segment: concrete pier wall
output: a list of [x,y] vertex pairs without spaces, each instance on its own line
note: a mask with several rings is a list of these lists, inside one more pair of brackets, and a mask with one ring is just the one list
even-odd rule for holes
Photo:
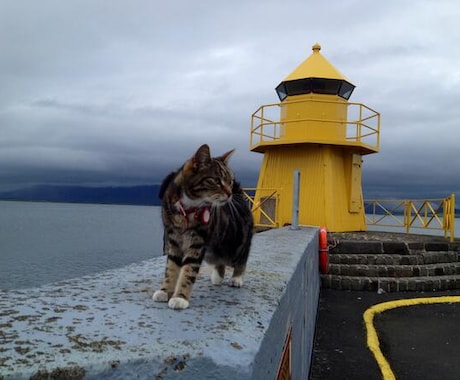
[[50,378],[121,379],[275,379],[279,370],[288,370],[290,365],[293,379],[307,379],[309,370],[320,286],[318,267],[318,231],[312,227],[295,230],[283,228],[256,234],[253,241],[244,287],[237,289],[224,285],[214,286],[209,282],[210,268],[203,267],[194,289],[189,309],[178,311],[168,309],[167,304],[152,302],[151,295],[161,282],[165,263],[165,257],[152,259],[120,269],[33,289],[0,292],[0,379],[46,379]]

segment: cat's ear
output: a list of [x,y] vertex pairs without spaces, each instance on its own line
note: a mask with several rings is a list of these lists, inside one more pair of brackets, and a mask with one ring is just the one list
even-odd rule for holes
[[228,161],[234,152],[236,150],[234,149],[231,150],[223,154],[222,156],[218,157],[218,158],[226,164],[228,163]]
[[208,145],[207,144],[203,144],[196,152],[192,158],[186,163],[184,168],[187,172],[187,170],[192,170],[196,171],[197,170],[202,166],[208,164],[211,160],[210,150]]
[[192,158],[194,161],[198,166],[204,164],[208,163],[211,159],[210,149],[208,145],[207,144],[203,144],[196,152],[193,158]]

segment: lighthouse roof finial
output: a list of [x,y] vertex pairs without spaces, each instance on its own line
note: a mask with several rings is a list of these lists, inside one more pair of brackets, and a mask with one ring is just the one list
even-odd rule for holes
[[282,81],[284,82],[301,79],[310,78],[333,79],[344,80],[349,82],[344,75],[339,72],[324,56],[320,53],[321,47],[317,42],[312,47],[313,53],[303,62],[289,75]]

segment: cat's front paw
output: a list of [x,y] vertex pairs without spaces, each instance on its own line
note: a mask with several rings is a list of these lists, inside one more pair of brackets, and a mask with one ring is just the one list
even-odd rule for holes
[[185,299],[180,297],[173,297],[169,300],[168,304],[169,308],[174,309],[184,309],[188,308],[190,302]]
[[152,297],[153,300],[157,302],[168,302],[168,294],[162,290],[159,290],[155,291]]
[[235,276],[237,277],[232,277],[229,282],[229,285],[233,287],[237,287],[239,288],[243,286],[243,277],[241,276]]

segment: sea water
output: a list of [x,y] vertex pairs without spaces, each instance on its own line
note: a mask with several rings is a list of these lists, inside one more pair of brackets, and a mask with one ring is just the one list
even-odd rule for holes
[[0,201],[0,290],[33,287],[116,268],[162,255],[163,233],[160,207],[53,203]]
[[[0,201],[0,290],[33,287],[116,268],[162,255],[163,251],[163,232],[160,207],[53,203]],[[369,226],[369,230],[404,232],[404,228],[378,227]],[[460,219],[455,219],[455,236],[460,237]],[[411,233],[427,234],[432,232],[422,229],[411,229]],[[443,231],[433,231],[437,235],[442,235]]]

